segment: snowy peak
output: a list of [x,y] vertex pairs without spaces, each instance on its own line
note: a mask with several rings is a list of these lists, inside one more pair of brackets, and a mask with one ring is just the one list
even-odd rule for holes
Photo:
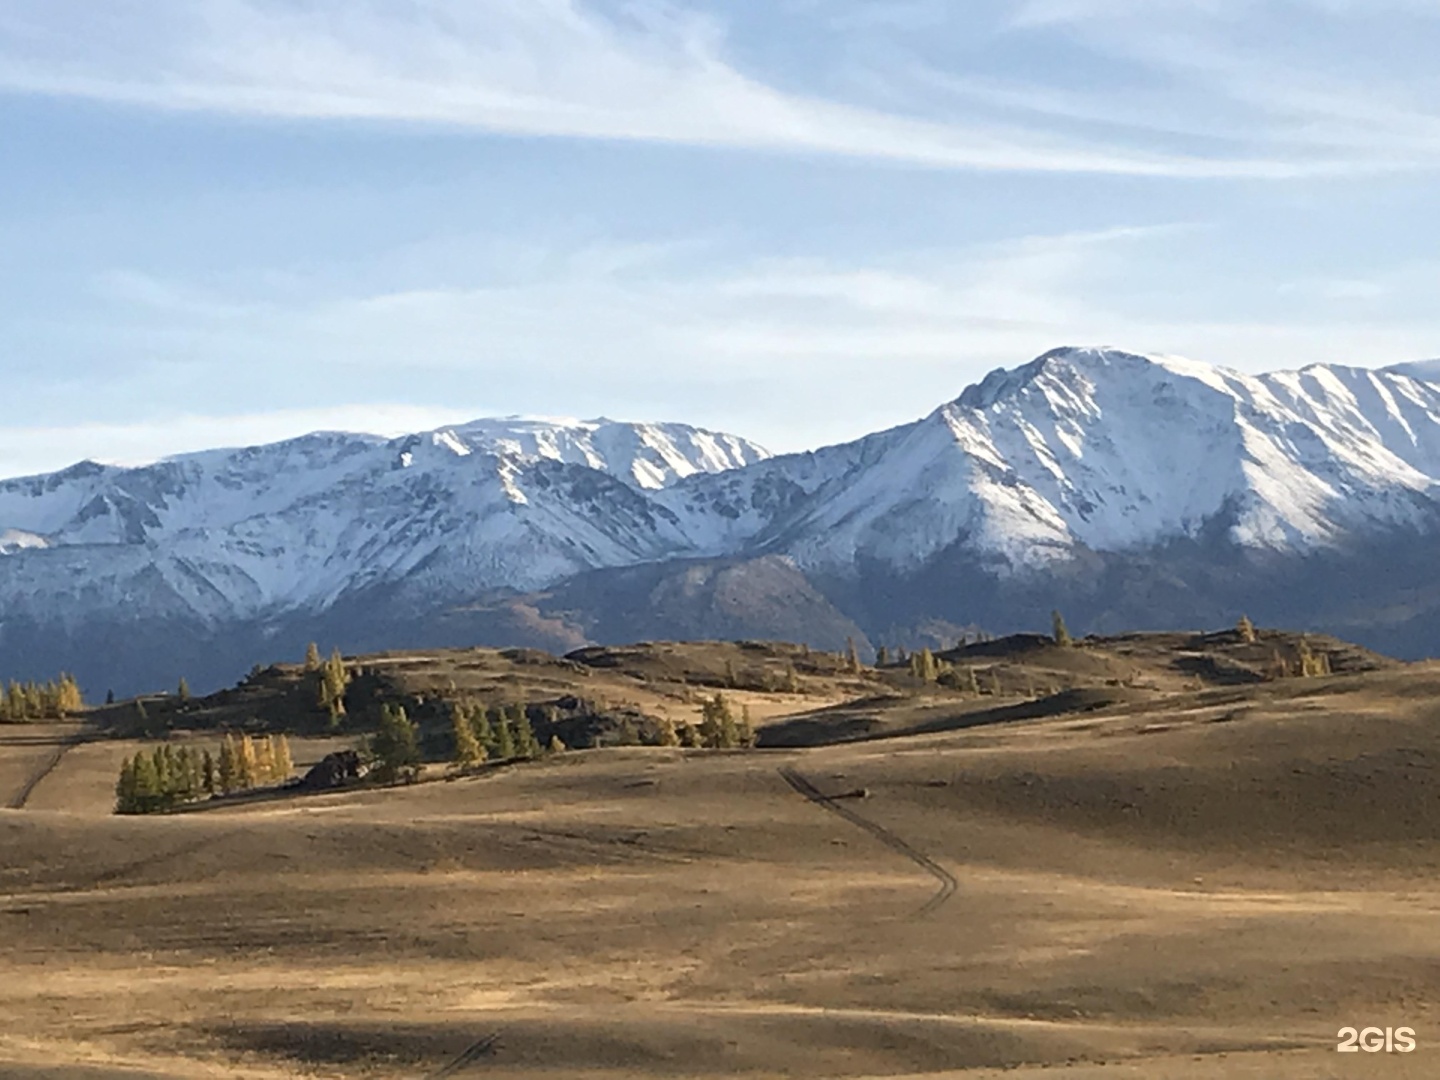
[[709,555],[745,550],[783,551],[805,568],[848,576],[871,564],[909,573],[949,550],[1003,573],[1072,558],[1079,548],[1122,552],[1179,539],[1225,536],[1239,546],[1303,552],[1367,531],[1428,527],[1436,521],[1440,477],[1440,387],[1390,372],[1320,366],[1258,377],[1173,356],[1149,356],[1111,348],[1058,348],[1016,369],[994,371],[924,419],[841,446],[781,457],[712,477],[692,477],[661,494],[695,552]]
[[1231,537],[1241,544],[1282,549],[1302,548],[1330,541],[1358,527],[1412,525],[1433,512],[1431,496],[1440,482],[1440,388],[1394,373],[1316,364],[1299,371],[1254,376],[1171,356],[1145,356],[1107,348],[1057,349],[1016,370],[993,372],[939,414],[951,425],[959,449],[978,463],[1002,471],[1005,485],[1039,495],[1046,510],[1031,517],[1054,526],[1049,540],[1114,550],[1196,533],[1221,514],[1234,514]]
[[910,572],[952,549],[1006,573],[1070,558],[1079,548],[1122,552],[1172,540],[1226,535],[1237,545],[1281,551],[1307,551],[1368,530],[1427,527],[1436,521],[1440,477],[1440,387],[1393,373],[1321,365],[1258,377],[1173,356],[1150,356],[1109,348],[1058,348],[1016,369],[995,371],[921,421],[810,454],[791,455],[712,478],[693,478],[666,495],[692,545],[707,555],[745,547],[786,552],[806,568],[847,575],[870,563]]
[[770,457],[769,452],[743,438],[678,424],[648,424],[616,422],[603,418],[591,421],[514,418],[481,420],[429,434],[432,442],[461,457],[480,450],[524,464],[547,460],[581,465],[604,472],[637,489],[658,490],[693,474],[720,472],[752,464]]
[[979,383],[967,388],[954,404],[966,409],[985,410],[1010,399],[1039,383],[1038,391],[1044,392],[1046,382],[1062,384],[1088,366],[1109,366],[1113,363],[1152,363],[1148,358],[1108,348],[1061,347],[1046,353],[1026,364],[1013,369],[994,369]]

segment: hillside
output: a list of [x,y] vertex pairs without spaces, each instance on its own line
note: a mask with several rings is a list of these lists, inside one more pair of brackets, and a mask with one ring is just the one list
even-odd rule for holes
[[119,735],[158,735],[172,731],[281,731],[312,736],[368,732],[382,704],[403,705],[420,726],[431,757],[445,761],[449,748],[451,713],[455,705],[524,706],[543,744],[556,734],[572,749],[613,745],[624,728],[628,742],[653,742],[663,722],[695,722],[704,699],[720,694],[751,713],[763,746],[801,746],[902,735],[1129,706],[1143,712],[1165,702],[1269,698],[1307,692],[1309,681],[1298,677],[1302,650],[1321,657],[1337,676],[1397,669],[1398,662],[1334,638],[1263,629],[1248,643],[1235,631],[1091,637],[1065,647],[1037,634],[968,643],[935,653],[936,678],[919,678],[903,660],[851,670],[845,655],[782,642],[647,642],[626,646],[590,646],[559,656],[531,648],[482,648],[387,652],[348,657],[347,716],[336,726],[318,699],[318,675],[293,662],[257,667],[234,688],[183,701],[172,694],[154,695],[134,700],[94,708],[88,716],[95,729]]
[[[1036,635],[978,642],[945,652],[946,681],[973,667],[983,692],[916,680],[907,666],[851,672],[842,658],[785,644],[656,642],[552,656],[517,649],[378,654],[349,659],[374,694],[415,703],[461,698],[541,704],[583,691],[597,704],[599,742],[626,717],[683,713],[715,690],[753,707],[764,740],[791,746],[734,752],[617,745],[459,775],[432,770],[435,782],[269,801],[218,802],[195,813],[124,819],[107,814],[110,775],[98,765],[135,747],[116,727],[131,702],[94,717],[113,729],[60,755],[21,810],[0,811],[0,1077],[58,1080],[476,1076],[640,1078],[769,1076],[1086,1080],[1312,1080],[1332,1076],[1418,1080],[1435,1074],[1439,958],[1431,885],[1440,869],[1440,668],[1400,664],[1339,641],[1262,631],[1252,644],[1235,633],[1129,634],[1062,647]],[[174,739],[214,740],[217,724],[308,725],[315,710],[302,667],[262,668],[242,687],[176,707]],[[74,729],[0,726],[0,784],[27,784]],[[1336,1030],[1349,1023],[1416,1029],[1416,1051],[1335,1061]],[[1279,675],[1302,649],[1329,659],[1331,676]],[[307,761],[335,740],[301,743]]]

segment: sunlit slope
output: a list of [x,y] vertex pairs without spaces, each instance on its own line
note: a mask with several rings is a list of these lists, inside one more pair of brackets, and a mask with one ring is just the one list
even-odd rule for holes
[[[1,1055],[19,1069],[87,1063],[138,1068],[143,1076],[430,1076],[497,1034],[474,1068],[515,1076],[987,1076],[1004,1067],[1053,1078],[1433,1076],[1440,909],[1430,887],[1439,868],[1440,672],[1416,667],[1292,683],[1295,692],[1212,705],[1183,694],[1173,703],[812,749],[723,753],[637,748],[575,754],[455,781],[154,819],[103,819],[36,810],[0,815]],[[1336,1073],[1335,1031],[1346,1024],[1415,1027],[1421,1048]]]

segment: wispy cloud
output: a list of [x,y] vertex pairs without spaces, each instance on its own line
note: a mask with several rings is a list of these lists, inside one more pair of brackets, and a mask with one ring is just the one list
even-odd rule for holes
[[1344,171],[1360,173],[1440,167],[1440,82],[1434,78],[1430,57],[1440,41],[1440,7],[1431,0],[1080,0],[1021,0],[1011,5],[1010,25],[1018,31],[1060,33],[1074,45],[1148,77],[1151,91],[1142,96],[1078,86],[1062,96],[1052,88],[957,79],[954,88],[1047,115],[1222,138],[1293,163],[1345,163]]
[[[1343,163],[1175,152],[979,116],[928,116],[923,108],[898,112],[797,93],[741,69],[729,56],[720,19],[657,2],[626,5],[627,19],[607,18],[576,0],[318,0],[301,5],[245,0],[115,0],[98,9],[87,0],[11,0],[0,18],[0,88],[18,92],[82,97],[153,108],[310,119],[408,121],[518,134],[664,142],[870,158],[946,168],[1208,177],[1276,177],[1343,167]],[[932,12],[923,5],[909,9],[916,19]]]

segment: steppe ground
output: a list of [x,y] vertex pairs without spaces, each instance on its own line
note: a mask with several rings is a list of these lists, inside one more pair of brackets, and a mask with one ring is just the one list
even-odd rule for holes
[[[1285,694],[1178,698],[1168,704],[817,748],[716,752],[629,748],[584,752],[398,789],[323,795],[150,818],[109,816],[114,767],[130,744],[87,743],[54,757],[75,728],[0,728],[0,803],[24,806],[0,812],[0,1077],[40,1080],[341,1077],[1020,1077],[1053,1080],[1433,1078],[1440,1066],[1440,668],[1418,667],[1320,680]],[[1415,1052],[1337,1054],[1336,1031],[1344,1026],[1414,1027]]]

